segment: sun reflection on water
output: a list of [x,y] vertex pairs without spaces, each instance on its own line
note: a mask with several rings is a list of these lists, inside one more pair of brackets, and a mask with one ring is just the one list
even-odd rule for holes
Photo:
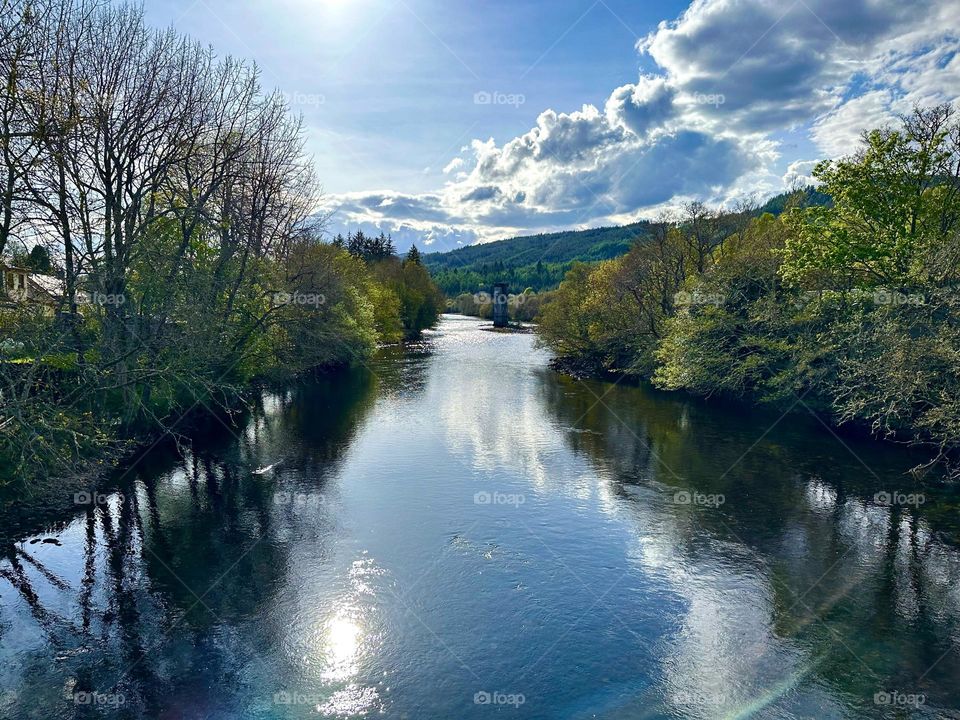
[[357,663],[362,637],[362,631],[360,625],[349,617],[343,616],[337,616],[328,621],[326,626],[324,652],[326,663],[325,678],[331,680],[346,680],[357,672]]
[[380,639],[375,618],[371,614],[370,599],[376,595],[377,584],[376,579],[385,572],[364,552],[362,557],[352,562],[348,572],[350,592],[333,602],[325,618],[319,618],[313,634],[313,652],[321,667],[318,679],[326,686],[325,701],[315,708],[321,715],[336,717],[354,717],[376,712],[381,703],[380,692],[382,683],[367,685],[363,680],[365,666],[370,662]]

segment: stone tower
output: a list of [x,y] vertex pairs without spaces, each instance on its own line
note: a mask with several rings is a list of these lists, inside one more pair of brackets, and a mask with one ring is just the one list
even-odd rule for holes
[[503,328],[507,327],[509,323],[508,292],[508,287],[507,283],[494,283],[492,295],[493,309],[493,323],[495,328]]

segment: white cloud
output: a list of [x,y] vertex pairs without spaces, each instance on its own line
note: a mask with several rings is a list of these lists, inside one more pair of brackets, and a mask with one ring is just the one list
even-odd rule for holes
[[901,54],[945,34],[945,25],[931,27],[929,19],[959,8],[956,0],[916,0],[908,4],[897,0],[810,0],[789,4],[779,0],[696,0],[677,22],[663,24],[638,44],[638,49],[655,60],[672,86],[685,98],[722,95],[723,104],[695,103],[701,116],[746,130],[776,130],[803,123],[837,106],[854,74],[879,67],[877,59],[890,54]]
[[674,103],[676,94],[675,90],[669,86],[665,78],[653,76],[643,76],[637,84],[630,84],[622,86],[613,91],[605,106],[607,122],[612,126],[625,128],[639,137],[645,137],[652,131],[661,127],[677,113]]
[[792,162],[788,166],[787,171],[783,176],[783,186],[787,188],[802,187],[819,184],[811,173],[819,161],[817,160],[801,160]]
[[455,157],[443,168],[442,172],[445,174],[449,174],[454,171],[458,169],[464,165],[463,159],[459,157]]
[[820,117],[813,125],[811,135],[818,148],[828,157],[836,157],[848,154],[858,145],[859,139],[864,129],[880,127],[894,122],[897,118],[891,110],[892,94],[889,90],[876,90],[844,103],[835,110]]

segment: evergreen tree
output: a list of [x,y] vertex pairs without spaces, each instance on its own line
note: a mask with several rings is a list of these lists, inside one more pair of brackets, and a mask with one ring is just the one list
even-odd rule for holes
[[365,258],[368,248],[368,240],[359,228],[356,233],[352,235],[348,233],[347,242],[348,251],[356,257]]
[[406,257],[406,263],[412,263],[417,265],[421,265],[421,258],[420,253],[415,244],[411,246]]
[[27,256],[26,261],[26,266],[37,273],[48,274],[52,271],[52,264],[49,252],[44,246],[36,245]]
[[372,260],[377,261],[385,259],[396,254],[394,245],[393,245],[391,236],[386,235],[381,231],[380,235],[373,241],[370,254]]

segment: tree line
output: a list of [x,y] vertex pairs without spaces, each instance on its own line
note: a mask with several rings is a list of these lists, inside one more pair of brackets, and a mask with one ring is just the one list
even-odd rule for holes
[[801,192],[781,215],[753,213],[748,205],[725,214],[691,202],[681,217],[665,217],[651,224],[651,236],[619,259],[573,267],[540,317],[540,338],[557,353],[560,363],[584,372],[615,371],[649,379],[660,388],[739,398],[789,409],[806,406],[834,426],[861,426],[882,437],[934,445],[939,459],[952,453],[960,436],[960,301],[957,294],[960,250],[960,130],[956,107],[944,105],[916,109],[897,125],[864,132],[860,147],[849,157],[819,163],[813,174],[831,203],[806,204]]
[[390,243],[373,255],[322,241],[322,224],[315,213],[320,187],[304,148],[304,128],[278,92],[264,91],[256,65],[226,57],[175,31],[148,28],[140,6],[93,0],[0,0],[0,260],[10,265],[25,258],[58,277],[63,286],[56,307],[5,301],[0,309],[0,456],[5,477],[72,471],[78,460],[141,431],[170,430],[187,409],[228,407],[252,378],[282,376],[365,358],[377,344],[412,337],[435,322],[440,309],[439,293],[418,261],[400,261]]
[[481,263],[459,268],[433,268],[433,274],[438,285],[449,296],[477,292],[490,287],[496,282],[506,282],[511,288],[530,288],[537,292],[555,289],[573,265],[573,261],[550,263],[539,261],[522,265],[515,265],[498,260],[492,263]]

